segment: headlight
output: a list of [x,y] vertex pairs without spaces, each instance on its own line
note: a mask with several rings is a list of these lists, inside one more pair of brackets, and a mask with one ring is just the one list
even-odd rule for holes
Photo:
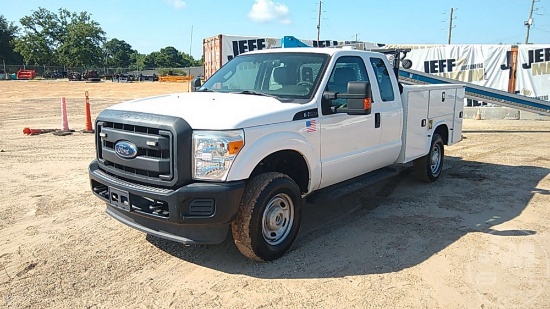
[[241,129],[234,131],[195,131],[193,134],[193,178],[204,180],[225,180],[228,172],[237,154],[244,145],[244,133]]

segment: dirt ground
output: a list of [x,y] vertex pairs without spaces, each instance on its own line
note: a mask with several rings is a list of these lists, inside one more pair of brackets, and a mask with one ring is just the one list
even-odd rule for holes
[[61,137],[50,134],[27,136],[22,133],[23,128],[60,128],[60,96],[67,97],[69,128],[77,130],[84,129],[84,91],[89,92],[93,118],[105,107],[122,100],[185,90],[187,85],[155,83],[124,84],[39,81],[0,81],[0,187],[4,201],[0,205],[0,308],[145,308],[164,307],[187,308],[223,307],[242,308],[350,307],[371,308],[549,308],[550,301],[550,121],[464,121],[464,141],[447,149],[445,167],[441,180],[432,184],[419,183],[407,172],[390,180],[332,203],[305,205],[303,226],[293,249],[281,259],[267,263],[252,262],[241,256],[230,239],[218,246],[186,246],[149,236],[121,224],[105,215],[105,205],[90,192],[87,167],[94,156],[94,135],[81,133]]

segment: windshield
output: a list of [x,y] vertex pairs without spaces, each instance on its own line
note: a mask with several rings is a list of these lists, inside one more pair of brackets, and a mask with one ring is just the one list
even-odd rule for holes
[[274,96],[280,99],[295,100],[305,99],[310,100],[316,89],[327,62],[328,55],[312,53],[290,53],[279,52],[275,53],[245,54],[232,59],[205,82],[199,91],[207,91],[240,93],[258,95]]

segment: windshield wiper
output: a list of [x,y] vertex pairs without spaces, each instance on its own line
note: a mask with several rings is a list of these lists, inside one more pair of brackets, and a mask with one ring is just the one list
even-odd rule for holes
[[206,88],[204,88],[197,91],[198,92],[215,92],[213,90]]
[[260,96],[264,96],[274,98],[279,100],[280,98],[274,95],[264,93],[260,92],[258,92],[250,90],[245,90],[238,92],[234,92],[232,93],[243,94],[256,95]]

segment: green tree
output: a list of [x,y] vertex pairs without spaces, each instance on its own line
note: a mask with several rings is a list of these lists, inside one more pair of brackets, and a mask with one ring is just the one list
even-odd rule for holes
[[89,66],[102,64],[103,54],[101,46],[105,39],[105,33],[97,22],[93,21],[90,14],[86,12],[76,13],[60,8],[57,14],[44,8],[39,8],[28,16],[24,16],[20,21],[24,33],[16,41],[16,49],[23,57],[26,64],[63,64],[74,67],[81,66]]
[[33,11],[30,16],[25,16],[19,20],[24,32],[15,42],[15,50],[22,55],[25,63],[30,64],[59,64],[56,50],[59,45],[61,32],[58,16],[44,8],[40,8],[36,11]]
[[18,27],[12,22],[8,22],[3,15],[0,15],[0,60],[4,60],[7,64],[18,64],[22,63],[23,59],[21,55],[14,50],[15,46],[15,41],[16,35],[18,31]]
[[160,63],[161,62],[160,57],[161,57],[160,52],[155,51],[153,52],[152,52],[146,56],[145,55],[144,63],[145,67],[152,68],[158,67],[161,66]]
[[142,70],[147,66],[145,65],[146,55],[144,54],[140,54],[139,52],[135,51],[131,54],[130,60],[131,62],[130,68],[137,70]]
[[158,65],[161,67],[182,67],[183,65],[183,60],[178,50],[171,46],[167,46],[169,47],[161,48],[160,50],[160,54],[158,60]]
[[131,63],[136,63],[137,59],[136,51],[132,49],[131,45],[122,40],[114,38],[105,43],[104,49],[106,56],[106,66],[111,67],[129,67]]
[[198,66],[202,66],[202,59],[200,60],[195,60],[192,55],[187,54],[181,51],[180,56],[182,59],[183,68],[184,67],[189,67],[189,66],[193,67]]
[[180,53],[180,57],[182,60],[182,65],[183,67],[187,67],[194,66],[194,62],[195,62],[192,56],[183,52]]
[[60,45],[58,49],[59,57],[62,63],[74,67],[87,67],[101,65],[103,57],[102,44],[105,40],[105,33],[97,22],[93,21],[90,14],[86,12],[74,13],[61,9],[60,14],[61,23],[63,27],[63,33],[60,40]]
[[192,66],[202,66],[202,60],[196,60],[190,55],[183,52],[179,52],[175,47],[169,46],[153,52],[145,56],[144,63],[146,67],[176,68],[180,68]]

